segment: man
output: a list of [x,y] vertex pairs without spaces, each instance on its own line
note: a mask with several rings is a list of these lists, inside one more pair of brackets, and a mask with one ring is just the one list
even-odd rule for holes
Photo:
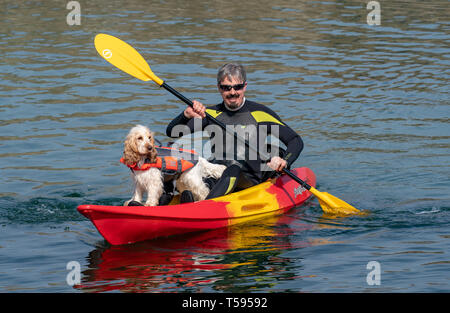
[[[279,116],[266,106],[246,99],[245,94],[247,86],[246,73],[242,65],[229,63],[220,68],[217,75],[217,86],[223,100],[220,104],[207,108],[198,101],[193,101],[193,107],[188,107],[168,125],[166,132],[169,137],[175,138],[180,135],[172,131],[176,126],[183,125],[187,126],[191,133],[197,130],[207,130],[213,123],[206,116],[205,111],[237,133],[242,131],[246,136],[252,147],[259,149],[267,149],[254,143],[260,143],[261,139],[265,140],[269,134],[273,135],[286,145],[286,150],[284,154],[271,155],[270,160],[262,160],[259,153],[253,154],[246,146],[241,144],[224,131],[220,132],[216,130],[210,133],[212,143],[212,152],[214,159],[210,161],[227,165],[227,168],[218,182],[214,184],[207,198],[210,199],[258,184],[270,177],[276,172],[281,172],[285,168],[289,166],[296,160],[303,148],[303,142],[299,135],[297,134],[282,121]],[[199,122],[201,118],[201,128],[195,127]],[[266,167],[263,165],[268,162]]]

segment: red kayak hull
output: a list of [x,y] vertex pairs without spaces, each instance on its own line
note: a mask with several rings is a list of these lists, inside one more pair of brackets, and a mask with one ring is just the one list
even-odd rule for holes
[[[303,204],[312,194],[303,188],[296,182],[285,174],[277,178],[239,192],[214,199],[182,204],[149,207],[137,206],[130,207],[123,206],[81,205],[76,209],[86,217],[91,220],[101,235],[112,245],[120,245],[169,236],[192,232],[221,228],[269,216],[282,214],[294,207]],[[311,186],[316,185],[316,178],[313,172],[307,168],[298,168],[291,171]]]

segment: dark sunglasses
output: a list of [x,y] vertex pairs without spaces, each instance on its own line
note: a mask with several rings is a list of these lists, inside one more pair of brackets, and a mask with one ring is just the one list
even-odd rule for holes
[[229,90],[234,89],[236,91],[243,89],[245,87],[245,83],[240,83],[242,84],[231,85],[227,85],[219,84],[219,88],[224,91],[231,91]]

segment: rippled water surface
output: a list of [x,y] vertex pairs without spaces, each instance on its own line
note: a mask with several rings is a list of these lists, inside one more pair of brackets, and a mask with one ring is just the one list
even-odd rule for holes
[[[381,1],[381,25],[367,25],[367,1],[122,1],[81,1],[81,25],[67,25],[65,1],[2,1],[0,19],[0,292],[92,292],[96,291],[147,292],[450,292],[449,270],[450,258],[450,159],[449,140],[450,26],[448,1]],[[117,36],[134,46],[146,59],[154,72],[188,97],[212,105],[220,100],[214,81],[218,67],[228,61],[240,61],[248,70],[247,98],[268,105],[302,136],[306,146],[295,165],[309,167],[317,174],[319,191],[328,191],[369,214],[338,219],[324,215],[316,199],[277,218],[221,230],[118,247],[108,245],[90,222],[76,211],[78,204],[121,204],[132,192],[128,170],[118,162],[127,130],[137,123],[149,125],[165,144],[165,125],[184,108],[181,102],[154,84],[142,82],[115,68],[98,56],[93,44],[95,35],[102,32]],[[73,288],[66,283],[67,262],[76,261],[81,264],[81,284]],[[380,285],[368,285],[369,261],[377,261],[381,268]]]

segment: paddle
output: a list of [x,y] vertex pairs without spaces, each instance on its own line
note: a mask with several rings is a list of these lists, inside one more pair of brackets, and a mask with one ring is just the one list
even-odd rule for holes
[[[95,38],[95,47],[99,54],[106,60],[123,71],[143,81],[147,81],[151,80],[160,86],[164,88],[191,107],[193,106],[193,102],[174,89],[153,73],[145,59],[131,46],[123,41],[113,36],[105,34],[98,34]],[[326,213],[343,215],[360,213],[360,211],[342,200],[326,192],[321,192],[315,188],[309,185],[298,177],[287,168],[282,171],[289,176],[306,189],[316,196],[324,212]],[[218,125],[226,131],[233,134],[235,139],[245,143],[249,149],[255,150],[248,142],[238,137],[235,132],[230,132],[225,125],[206,112],[205,113],[207,118]],[[259,151],[255,151],[264,159],[268,160],[268,157]]]

